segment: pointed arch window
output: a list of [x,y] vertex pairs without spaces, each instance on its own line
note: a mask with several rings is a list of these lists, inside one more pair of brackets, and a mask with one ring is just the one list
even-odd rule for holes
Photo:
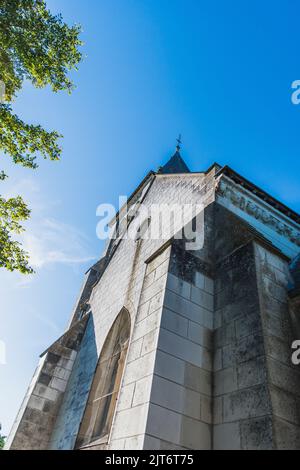
[[124,307],[119,314],[109,332],[104,344],[99,358],[88,400],[79,431],[75,448],[85,446],[91,443],[96,444],[107,443],[111,427],[114,413],[127,353],[130,334],[130,315]]

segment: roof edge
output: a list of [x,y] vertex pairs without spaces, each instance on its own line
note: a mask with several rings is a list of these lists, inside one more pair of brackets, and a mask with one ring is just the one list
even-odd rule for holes
[[300,215],[280,201],[263,190],[253,183],[242,176],[230,167],[225,165],[216,173],[215,178],[223,174],[231,178],[235,183],[239,184],[249,191],[251,192],[274,208],[281,212],[300,226]]

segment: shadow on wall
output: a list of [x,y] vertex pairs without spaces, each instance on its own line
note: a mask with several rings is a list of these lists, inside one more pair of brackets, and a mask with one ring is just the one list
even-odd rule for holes
[[94,330],[94,324],[93,317],[91,314],[86,328],[73,368],[56,421],[50,442],[49,448],[53,450],[70,450],[74,448],[77,435],[85,408],[98,359]]

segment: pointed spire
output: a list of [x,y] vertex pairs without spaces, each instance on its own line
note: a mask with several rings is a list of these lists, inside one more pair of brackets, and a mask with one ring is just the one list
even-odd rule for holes
[[159,173],[167,174],[178,173],[189,173],[190,171],[181,156],[180,153],[182,141],[181,140],[181,134],[179,134],[179,136],[176,140],[177,144],[175,153],[165,165],[159,169]]

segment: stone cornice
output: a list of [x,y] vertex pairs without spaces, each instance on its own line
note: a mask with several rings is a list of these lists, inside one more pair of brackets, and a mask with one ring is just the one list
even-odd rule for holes
[[228,166],[225,166],[217,171],[216,178],[220,175],[224,175],[230,178],[230,180],[237,184],[239,187],[243,187],[250,193],[258,197],[258,199],[267,203],[269,207],[275,208],[279,212],[285,215],[288,219],[293,221],[300,226],[300,215],[284,204],[242,176]]
[[232,204],[245,213],[272,229],[278,234],[284,237],[297,246],[300,247],[300,227],[297,223],[266,203],[257,196],[240,185],[235,183],[228,177],[222,174],[217,180],[216,191],[219,196],[228,200]]

